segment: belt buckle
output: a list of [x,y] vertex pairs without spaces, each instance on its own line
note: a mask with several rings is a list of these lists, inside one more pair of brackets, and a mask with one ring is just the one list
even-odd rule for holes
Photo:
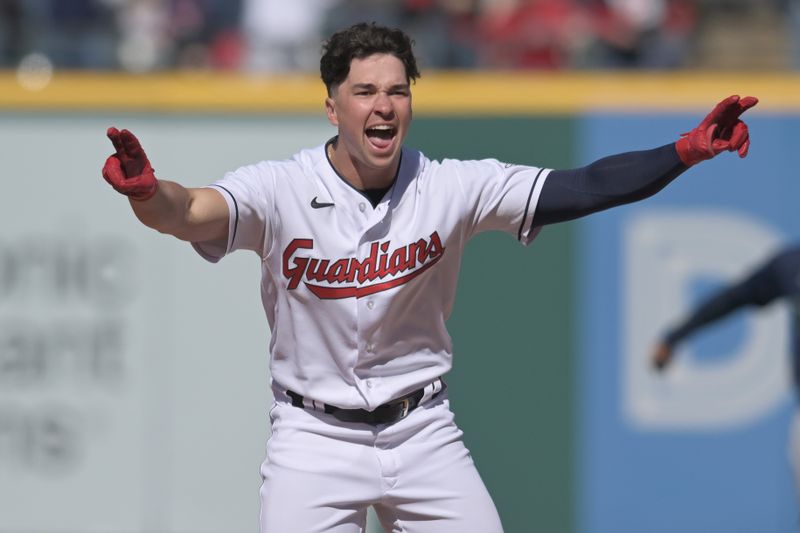
[[401,401],[401,408],[400,417],[401,419],[405,418],[408,414],[410,409],[410,399],[406,398]]

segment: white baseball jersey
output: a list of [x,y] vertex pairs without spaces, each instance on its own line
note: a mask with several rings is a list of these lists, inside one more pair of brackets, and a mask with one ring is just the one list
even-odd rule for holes
[[301,151],[288,160],[262,162],[237,169],[210,186],[219,189],[230,209],[228,244],[194,243],[195,250],[212,263],[236,249],[253,250],[262,257],[262,300],[272,334],[270,344],[272,386],[280,391],[291,390],[311,399],[344,408],[371,409],[426,385],[452,369],[452,343],[445,324],[453,306],[462,253],[470,237],[487,229],[508,232],[527,246],[539,229],[532,227],[537,201],[549,170],[488,160],[470,161],[453,160],[431,161],[418,151],[403,147],[400,169],[393,185],[376,207],[333,169],[323,146]]

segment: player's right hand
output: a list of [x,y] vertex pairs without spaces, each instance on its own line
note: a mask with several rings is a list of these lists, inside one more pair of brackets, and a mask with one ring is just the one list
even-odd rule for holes
[[748,109],[756,105],[759,100],[755,97],[749,96],[741,98],[737,95],[732,95],[718,103],[696,128],[682,135],[676,143],[676,149],[681,160],[687,167],[712,158],[724,151],[737,151],[740,157],[746,157],[750,144],[748,125],[738,118]]
[[665,342],[660,342],[655,348],[652,357],[652,364],[656,370],[661,371],[670,363],[673,354],[673,350],[671,346]]
[[158,183],[151,165],[137,138],[129,131],[125,129],[120,131],[114,127],[110,127],[106,132],[115,149],[115,153],[108,157],[102,169],[102,174],[105,180],[117,191],[135,200],[142,201],[150,199],[156,192],[158,188]]

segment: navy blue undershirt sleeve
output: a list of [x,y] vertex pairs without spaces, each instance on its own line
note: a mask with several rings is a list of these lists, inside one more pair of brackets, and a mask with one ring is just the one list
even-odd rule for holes
[[648,150],[628,152],[602,158],[584,167],[566,170],[553,170],[547,178],[537,204],[534,225],[538,226],[571,220],[602,210],[644,199],[658,192],[688,168],[679,159],[674,143]]
[[701,328],[724,317],[736,310],[748,306],[764,306],[778,298],[784,295],[784,284],[780,278],[779,260],[772,259],[764,265],[757,269],[741,281],[717,292],[701,304],[681,323],[672,329],[665,335],[664,342],[672,346],[684,339]]
[[781,298],[787,298],[792,307],[791,343],[792,375],[796,393],[800,401],[800,246],[794,245],[779,252],[739,282],[717,292],[700,305],[680,323],[666,333],[662,341],[673,347],[692,335],[705,326],[723,318],[735,311],[748,306],[765,306]]

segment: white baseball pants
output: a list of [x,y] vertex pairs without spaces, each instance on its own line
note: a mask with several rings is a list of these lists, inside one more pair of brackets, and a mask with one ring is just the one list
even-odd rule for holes
[[384,530],[394,533],[502,533],[502,526],[496,509],[462,440],[462,432],[456,425],[445,393],[421,405],[404,419],[393,424],[374,426],[358,423],[343,423],[329,415],[292,406],[285,398],[277,398],[271,411],[272,433],[267,443],[266,458],[261,469],[263,480],[261,491],[261,533],[359,533],[364,532],[368,506],[373,505]]

